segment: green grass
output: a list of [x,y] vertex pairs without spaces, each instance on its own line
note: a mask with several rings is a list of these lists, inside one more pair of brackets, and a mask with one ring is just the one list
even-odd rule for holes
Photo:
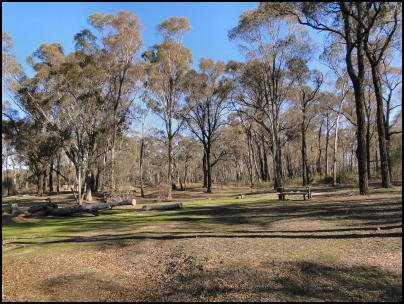
[[[34,238],[42,241],[50,238],[71,236],[73,234],[78,236],[87,233],[97,233],[101,234],[113,231],[121,233],[136,233],[136,230],[146,226],[159,224],[160,228],[154,227],[155,232],[164,232],[164,223],[181,222],[197,222],[199,227],[220,230],[225,227],[217,223],[213,225],[210,221],[210,215],[206,216],[198,214],[198,207],[219,205],[224,206],[240,205],[241,201],[237,199],[221,198],[214,198],[210,200],[201,200],[185,203],[183,209],[176,211],[163,212],[155,211],[142,211],[140,205],[130,209],[124,209],[106,210],[100,211],[100,216],[95,216],[39,218],[13,218],[9,224],[3,226],[2,233],[3,239],[13,239],[26,240]],[[242,199],[242,204],[247,206],[253,203],[270,204],[272,200],[263,200],[258,198]],[[7,203],[12,203],[13,199],[9,198]]]

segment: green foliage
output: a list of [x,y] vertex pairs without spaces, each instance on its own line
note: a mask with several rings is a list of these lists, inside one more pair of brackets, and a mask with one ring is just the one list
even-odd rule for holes
[[94,50],[97,48],[96,41],[97,37],[92,34],[90,30],[86,29],[85,29],[77,33],[74,37],[76,50],[89,51]]

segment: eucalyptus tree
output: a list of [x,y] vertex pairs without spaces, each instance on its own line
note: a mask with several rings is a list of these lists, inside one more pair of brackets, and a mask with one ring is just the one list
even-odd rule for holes
[[163,21],[157,28],[159,32],[163,37],[163,42],[144,52],[142,56],[146,64],[145,68],[146,74],[145,87],[148,92],[148,104],[152,111],[160,117],[164,123],[165,134],[167,142],[168,167],[167,178],[168,185],[167,192],[167,198],[171,200],[172,194],[172,169],[173,158],[172,154],[174,137],[178,134],[184,123],[184,115],[185,107],[183,102],[184,88],[184,78],[190,67],[192,60],[192,56],[190,50],[186,48],[182,42],[183,35],[191,29],[188,20],[184,18],[171,17]]
[[149,108],[145,107],[143,101],[140,105],[139,109],[140,119],[140,141],[139,162],[139,173],[140,185],[141,197],[144,197],[144,191],[143,172],[144,168],[143,168],[145,152],[146,147],[145,132],[145,127],[146,119],[149,113]]
[[286,72],[297,58],[307,60],[309,47],[306,34],[297,24],[289,22],[288,16],[278,14],[276,10],[271,9],[273,3],[261,3],[258,8],[244,12],[240,17],[238,25],[229,32],[229,39],[241,38],[247,44],[242,46],[245,49],[248,61],[240,78],[240,89],[235,98],[240,105],[254,109],[257,115],[253,115],[257,122],[261,124],[268,133],[271,140],[271,146],[274,165],[274,188],[282,187],[281,132],[283,128],[281,118],[283,109],[286,103],[290,98],[290,91],[297,82],[297,76]]
[[[332,110],[336,113],[335,124],[334,140],[333,157],[333,185],[335,186],[337,182],[337,162],[338,140],[338,133],[340,125],[340,118],[343,111],[343,104],[351,90],[351,88],[349,85],[349,77],[345,69],[343,59],[341,55],[343,52],[343,48],[337,39],[336,39],[330,43],[332,44],[325,46],[323,52],[320,57],[322,61],[326,63],[333,73],[336,80],[335,83],[336,94],[335,98],[331,98],[337,102],[330,104]],[[367,149],[368,153],[368,168],[369,166],[370,152]],[[367,139],[367,147],[369,146]]]
[[140,32],[142,28],[138,16],[131,12],[125,11],[120,11],[118,15],[95,13],[90,15],[88,19],[90,24],[98,30],[100,36],[99,39],[102,45],[97,55],[100,65],[104,72],[105,79],[103,86],[106,100],[109,105],[109,110],[112,114],[111,117],[112,123],[110,144],[111,154],[111,190],[116,191],[115,172],[115,152],[117,136],[117,132],[121,131],[127,121],[129,112],[135,98],[140,90],[140,82],[142,75],[142,66],[137,55],[142,46],[142,41]]
[[[371,75],[369,69],[367,69],[365,75],[364,87],[365,89],[365,102],[366,124],[366,139],[367,161],[367,165],[368,179],[371,180],[371,155],[370,148],[372,144],[373,135],[375,134],[374,130],[374,126],[376,122],[377,118],[377,114],[375,110],[376,106],[376,98],[374,89],[372,83]],[[378,165],[376,162],[376,168]]]
[[337,104],[335,124],[333,151],[333,185],[335,186],[337,182],[337,173],[338,165],[337,167],[338,159],[337,161],[338,141],[338,134],[340,126],[340,122],[341,114],[343,111],[343,105],[347,95],[349,94],[350,88],[348,82],[347,75],[344,75],[337,79],[336,86],[337,91],[338,89],[337,98]]
[[[20,118],[14,115],[9,115],[5,112],[3,113],[7,118],[3,123],[5,134],[11,141],[22,159],[31,169],[37,177],[37,194],[42,195],[44,190],[43,186],[48,164],[60,148],[61,138],[53,129],[47,126],[47,121],[43,119],[44,115],[48,118],[52,111],[49,101],[51,80],[49,74],[45,71],[41,65],[32,65],[36,74],[33,78],[28,78],[12,52],[12,39],[8,34],[3,32],[3,37],[2,58],[3,62],[2,73],[2,80],[3,86],[15,105],[24,112],[25,118]],[[61,50],[60,46],[56,44],[43,44],[43,50],[37,52],[37,55],[43,58],[53,58],[53,64],[59,64],[61,59],[51,55]]]
[[[294,60],[290,68],[289,73],[294,73],[295,75],[299,75],[298,80],[298,84],[295,89],[296,99],[297,99],[301,114],[300,124],[301,140],[302,172],[302,181],[304,186],[311,182],[310,170],[307,158],[307,151],[306,134],[312,120],[317,115],[313,108],[313,104],[317,101],[320,94],[320,88],[323,82],[323,75],[318,70],[310,71],[305,62],[300,60]],[[310,81],[312,85],[309,85]]]
[[[90,18],[92,24],[100,30],[102,38],[103,46],[99,46],[96,41],[96,37],[88,30],[83,30],[75,36],[76,50],[65,56],[60,44],[42,44],[29,60],[37,74],[24,82],[24,89],[20,90],[26,108],[36,110],[31,112],[36,114],[35,121],[41,120],[45,122],[49,128],[55,129],[64,140],[66,154],[75,166],[78,195],[77,200],[80,205],[86,192],[86,199],[91,201],[91,193],[95,190],[94,181],[94,172],[97,159],[105,153],[105,149],[99,148],[106,143],[103,139],[112,129],[112,150],[114,150],[114,141],[119,127],[125,123],[131,95],[139,75],[139,65],[134,62],[134,55],[139,47],[139,29],[137,16],[127,12],[122,12],[117,16],[108,14]],[[35,89],[39,90],[38,94],[39,98],[34,98]],[[108,33],[104,34],[104,29],[108,29]]]
[[203,146],[204,154],[203,169],[207,179],[207,193],[212,193],[212,169],[217,162],[224,156],[225,150],[220,151],[219,155],[214,159],[212,159],[212,145],[219,139],[221,130],[225,122],[225,115],[228,108],[228,104],[230,93],[232,89],[232,81],[225,77],[226,67],[222,61],[215,62],[211,59],[201,58],[199,65],[200,73],[193,70],[187,74],[187,80],[185,84],[187,95],[187,102],[189,109],[185,117],[188,126],[191,131],[197,138]]
[[[95,54],[96,50],[92,48],[80,49],[65,56],[60,45],[53,42],[53,44],[42,44],[30,59],[36,73],[34,77],[25,82],[35,83],[41,90],[41,99],[37,102],[27,88],[23,93],[27,95],[28,100],[27,104],[34,104],[39,111],[40,115],[35,121],[42,120],[46,123],[48,128],[55,130],[64,141],[64,150],[69,159],[74,165],[76,174],[75,181],[78,193],[76,197],[78,203],[82,204],[85,191],[87,195],[86,200],[92,201],[91,190],[92,169],[96,158],[97,145],[101,134],[108,130],[106,110],[102,92],[103,76],[102,70],[98,65]],[[85,32],[86,40],[91,41],[93,37],[90,32]],[[84,35],[76,36],[76,40],[82,40],[77,46],[83,44]]]
[[[259,174],[258,168],[255,160],[254,155],[253,141],[254,135],[256,136],[254,128],[256,123],[250,116],[245,114],[242,112],[237,112],[238,118],[240,119],[240,123],[243,129],[246,138],[247,148],[247,156],[245,156],[249,176],[250,186],[251,189],[254,185],[253,177],[254,175],[254,164],[255,166],[255,171],[259,182],[261,182],[261,179],[265,179],[264,164],[262,163],[263,159],[262,159],[260,146],[256,139],[257,149],[258,155],[260,160],[260,164],[261,174]],[[264,156],[266,152],[264,151]]]

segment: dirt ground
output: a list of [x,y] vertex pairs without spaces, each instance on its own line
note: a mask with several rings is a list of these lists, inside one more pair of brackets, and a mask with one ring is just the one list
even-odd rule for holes
[[[313,197],[309,202],[296,197],[284,202],[278,202],[272,194],[258,193],[248,195],[244,201],[230,198],[239,193],[246,193],[236,189],[229,189],[224,198],[214,198],[193,205],[191,197],[198,191],[183,193],[185,206],[181,211],[155,212],[143,218],[132,210],[125,208],[95,217],[88,217],[87,228],[71,227],[77,219],[65,219],[63,223],[54,221],[47,222],[47,232],[57,230],[59,234],[33,235],[23,221],[3,224],[3,230],[7,227],[7,237],[3,237],[2,267],[3,301],[402,301],[402,187],[390,189],[372,188],[372,194],[364,197],[351,188],[335,189],[325,187],[315,189]],[[109,222],[108,228],[103,224],[109,216],[118,213],[119,220]]]

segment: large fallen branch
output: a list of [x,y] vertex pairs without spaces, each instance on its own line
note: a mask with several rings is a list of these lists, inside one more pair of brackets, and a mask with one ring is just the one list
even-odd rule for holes
[[[27,211],[28,215],[46,215],[63,216],[67,216],[76,213],[84,212],[93,214],[98,216],[98,210],[108,209],[112,209],[113,207],[125,205],[136,205],[136,199],[132,199],[118,202],[109,202],[97,204],[88,204],[78,205],[70,207],[59,208],[56,203],[48,202],[44,203],[40,203],[31,207]],[[19,206],[14,206],[13,205],[14,209]],[[16,216],[18,212],[14,212]]]
[[182,203],[179,202],[174,204],[158,205],[144,205],[142,208],[142,210],[146,211],[153,210],[171,210],[178,209],[182,208]]

